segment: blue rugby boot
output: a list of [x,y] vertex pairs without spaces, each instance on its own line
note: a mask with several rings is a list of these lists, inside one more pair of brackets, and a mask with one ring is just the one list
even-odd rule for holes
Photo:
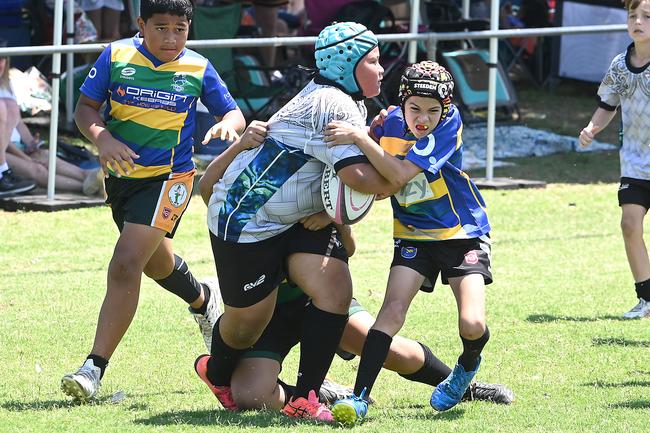
[[336,401],[332,407],[331,411],[335,421],[347,426],[352,426],[356,424],[360,424],[366,417],[368,409],[368,403],[365,399],[366,389],[365,387],[359,396],[353,395],[349,397]]
[[450,409],[460,402],[480,366],[481,358],[479,357],[475,370],[466,372],[462,365],[456,364],[451,374],[442,382],[436,386],[431,396],[430,403],[432,407],[438,411],[445,411]]

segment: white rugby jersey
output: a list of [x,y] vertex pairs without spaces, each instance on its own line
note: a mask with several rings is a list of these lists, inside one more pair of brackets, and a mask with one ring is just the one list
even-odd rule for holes
[[599,88],[598,93],[600,100],[599,106],[607,110],[613,110],[620,105],[622,110],[623,136],[623,142],[620,153],[621,176],[646,180],[650,180],[650,71],[647,64],[638,68],[630,64],[630,56],[634,44],[630,44],[625,53],[618,54],[613,60]]
[[267,139],[262,146],[239,154],[227,169],[222,179],[214,185],[208,208],[208,226],[213,234],[223,240],[244,243],[258,242],[281,233],[306,216],[319,212],[324,209],[320,193],[321,177],[326,164],[333,166],[337,171],[345,166],[368,160],[356,145],[345,145],[328,148],[324,141],[324,129],[331,120],[342,120],[360,128],[365,128],[367,111],[363,102],[357,102],[336,87],[318,84],[311,81],[306,87],[270,119]]

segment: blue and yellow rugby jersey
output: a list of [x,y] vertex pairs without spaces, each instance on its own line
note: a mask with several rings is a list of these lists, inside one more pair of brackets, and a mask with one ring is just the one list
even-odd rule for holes
[[406,125],[400,108],[391,111],[385,119],[380,144],[382,148],[400,159],[407,159],[424,170],[406,184],[400,191],[391,197],[394,219],[394,238],[416,241],[439,241],[453,239],[474,238],[486,235],[490,230],[484,201],[477,188],[466,173],[462,172],[462,122],[457,108],[452,104],[449,114],[429,135],[418,140],[410,134],[405,133]]
[[129,174],[130,178],[146,178],[171,173],[185,172],[194,169],[192,158],[193,133],[195,126],[196,101],[199,97],[213,116],[222,116],[237,107],[225,84],[209,61],[198,53],[184,49],[174,61],[163,63],[150,53],[142,44],[142,38],[136,37],[112,42],[101,54],[80,89],[83,94],[96,101],[107,103],[104,115],[107,128],[115,138],[126,144],[140,157],[135,160],[136,169]]

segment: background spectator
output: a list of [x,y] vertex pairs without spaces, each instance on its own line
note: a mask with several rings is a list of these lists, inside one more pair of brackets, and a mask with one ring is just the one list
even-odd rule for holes
[[120,19],[121,13],[124,9],[124,5],[123,0],[80,0],[81,7],[91,19],[96,29],[99,41],[113,41],[121,38],[120,29]]
[[[11,134],[20,119],[20,113],[17,105],[15,101],[15,97],[9,83],[9,74],[10,62],[8,57],[0,57],[0,197],[26,192],[34,188],[35,184],[32,182],[26,181],[13,174],[8,164],[6,152],[9,145]],[[0,40],[0,47],[7,47],[7,41],[5,40]]]
[[[21,118],[13,132],[6,154],[8,163],[19,176],[35,181],[39,187],[47,188],[48,178],[49,150],[40,149],[41,143],[37,135],[33,136]],[[85,170],[60,158],[57,158],[56,167],[56,190],[79,193],[91,196],[96,195],[103,195],[104,190],[101,169]]]

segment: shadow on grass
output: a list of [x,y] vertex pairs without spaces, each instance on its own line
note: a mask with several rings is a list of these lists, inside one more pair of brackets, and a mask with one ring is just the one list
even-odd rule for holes
[[73,401],[61,399],[63,400],[47,400],[25,401],[9,401],[5,402],[0,405],[3,409],[13,412],[32,411],[38,411],[60,409],[67,409],[79,406],[82,404]]
[[[286,426],[288,430],[297,423],[302,422],[283,415],[279,412],[269,411],[253,411],[239,412],[235,413],[220,409],[214,410],[200,410],[192,411],[184,410],[159,413],[148,418],[137,419],[133,421],[135,424],[151,426],[186,425],[199,426],[220,425],[224,425],[240,427],[273,427]],[[317,425],[309,421],[303,421],[306,423]]]
[[526,321],[533,323],[567,322],[594,322],[604,320],[625,321],[628,319],[623,319],[621,316],[607,315],[592,317],[566,316],[555,315],[547,314],[535,314],[529,315],[526,319]]
[[630,380],[632,381],[628,381],[617,383],[591,382],[581,385],[587,387],[606,388],[612,388],[635,387],[650,387],[650,381],[634,380]]
[[405,413],[403,417],[407,419],[430,420],[439,420],[452,421],[460,419],[464,416],[465,410],[459,406],[443,412],[438,412],[430,407],[429,405],[410,405],[403,407],[406,409],[413,409],[416,411]]
[[[0,404],[0,408],[13,412],[30,411],[47,411],[59,409],[69,409],[84,406],[118,405],[126,407],[130,410],[139,410],[148,409],[148,404],[141,402],[136,402],[133,400],[141,400],[142,397],[157,395],[161,395],[161,393],[142,393],[138,394],[127,394],[125,400],[114,401],[114,395],[109,394],[102,397],[96,398],[86,403],[83,403],[65,398],[57,400],[43,400],[23,401],[13,400],[4,402]],[[184,391],[175,391],[168,394],[188,394]]]
[[631,401],[618,403],[607,405],[608,408],[617,409],[643,409],[645,410],[650,409],[650,400],[633,400]]
[[[297,424],[303,424],[330,428],[327,424],[317,424],[309,420],[301,420],[293,419],[274,411],[248,411],[235,413],[219,409],[219,410],[176,411],[159,413],[148,418],[138,419],[133,422],[137,424],[151,426],[186,425],[198,426],[219,425],[226,425],[240,427],[287,427],[287,431]],[[458,408],[444,412],[437,412],[429,407],[421,405],[412,405],[402,407],[403,418],[410,420],[414,419],[435,421],[440,420],[454,421],[463,417],[464,409]],[[371,413],[364,425],[372,424],[373,418]]]
[[593,338],[591,343],[595,346],[613,346],[646,347],[650,347],[650,341],[644,340],[631,340],[623,338],[617,337],[612,337],[608,338]]

